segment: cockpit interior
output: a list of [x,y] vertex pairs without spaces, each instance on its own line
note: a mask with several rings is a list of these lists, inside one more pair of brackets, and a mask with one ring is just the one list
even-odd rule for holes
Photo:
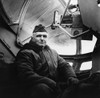
[[[48,45],[53,49],[55,49],[58,53],[61,56],[73,67],[76,73],[78,78],[81,80],[88,78],[91,74],[98,73],[100,74],[100,21],[100,0],[0,0],[0,94],[1,98],[20,98],[21,93],[20,95],[18,88],[18,84],[16,83],[16,79],[14,69],[15,69],[14,62],[16,56],[18,52],[23,46],[25,44],[29,42],[31,38],[33,29],[34,29],[35,25],[42,24],[46,27],[46,29],[49,33]],[[90,98],[99,98],[100,96],[100,94],[97,94],[99,97],[96,97],[95,93],[95,97],[90,96]],[[88,98],[86,97],[81,97],[81,94],[79,98]]]

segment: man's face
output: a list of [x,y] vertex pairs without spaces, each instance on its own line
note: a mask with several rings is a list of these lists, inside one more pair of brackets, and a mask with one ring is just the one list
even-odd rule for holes
[[35,41],[37,45],[41,46],[45,46],[46,44],[48,35],[47,32],[37,32],[33,34],[33,38],[35,38]]

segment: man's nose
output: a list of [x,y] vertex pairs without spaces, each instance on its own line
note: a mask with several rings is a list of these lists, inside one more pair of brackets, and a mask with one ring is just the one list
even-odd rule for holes
[[45,39],[43,38],[45,37],[41,36],[41,40]]

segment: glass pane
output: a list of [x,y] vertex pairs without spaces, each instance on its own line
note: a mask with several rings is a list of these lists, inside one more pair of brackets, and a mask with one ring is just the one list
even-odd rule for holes
[[92,61],[88,61],[90,62],[86,62],[82,63],[80,70],[82,71],[83,70],[88,70],[92,68]]
[[70,37],[63,31],[59,28],[56,29],[52,31],[51,30],[47,32],[51,33],[49,35],[48,44],[51,48],[56,50],[59,54],[64,55],[75,55],[76,53],[76,40],[74,39],[70,39]]
[[[70,39],[68,35],[63,31],[62,31],[58,28],[56,31],[55,29],[53,33],[51,33],[52,37],[49,39],[49,43],[47,44],[49,44],[51,48],[55,49],[59,54],[64,55],[75,55],[76,53],[76,40],[74,39]],[[64,0],[65,4],[66,2],[66,6],[67,6],[71,6],[69,7],[77,5],[78,1],[76,0],[70,0],[70,3],[69,0]],[[65,21],[69,19],[64,19],[64,25],[66,25],[67,24],[68,26],[68,21]],[[74,10],[74,8],[71,8],[70,11],[72,11],[73,14],[73,11],[76,11],[76,6]],[[69,28],[66,28],[66,30],[70,33],[71,33],[71,29],[70,31]],[[68,14],[67,12],[65,13]],[[66,11],[68,10],[64,10]],[[68,4],[69,2],[69,5]]]
[[[63,44],[58,44],[54,42],[50,42],[49,45],[51,48],[56,50],[59,54],[64,55],[75,55],[76,53],[76,40],[68,40]],[[59,38],[59,40],[60,40],[60,39]]]
[[90,52],[92,52],[94,48],[95,44],[97,40],[97,39],[94,35],[92,41],[83,40],[81,41],[82,43],[82,54]]

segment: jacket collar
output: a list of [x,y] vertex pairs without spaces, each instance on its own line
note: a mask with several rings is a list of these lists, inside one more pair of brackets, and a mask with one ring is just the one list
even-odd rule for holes
[[36,52],[38,53],[39,52],[43,50],[44,49],[49,49],[49,46],[47,45],[44,47],[42,47],[38,45],[34,42],[31,40],[30,41],[30,42],[25,44],[21,50],[27,49],[31,49]]

